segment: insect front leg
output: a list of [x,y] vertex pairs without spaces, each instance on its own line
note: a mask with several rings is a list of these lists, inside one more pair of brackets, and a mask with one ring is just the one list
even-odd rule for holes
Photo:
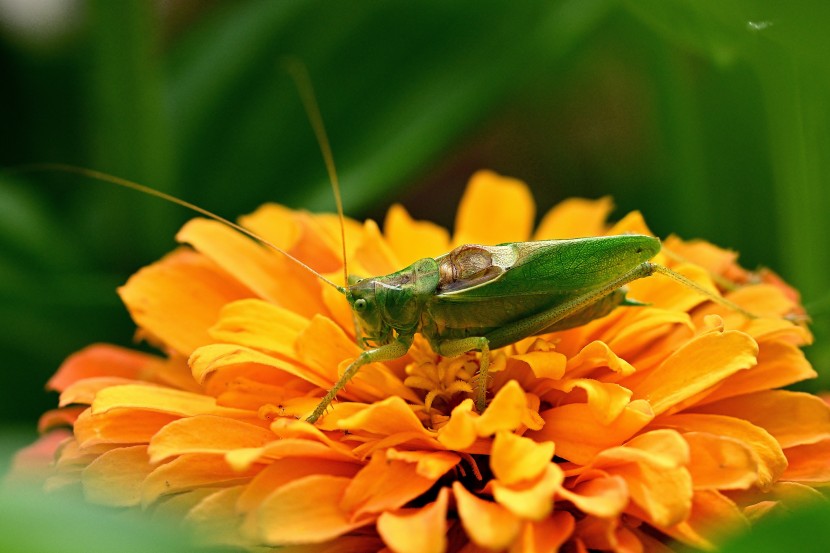
[[358,371],[361,367],[372,362],[385,361],[399,358],[406,354],[412,343],[412,336],[399,336],[394,342],[372,349],[362,352],[347,368],[336,383],[327,393],[311,414],[306,420],[312,424],[322,416],[337,394]]
[[446,357],[454,357],[473,350],[481,350],[481,357],[475,392],[475,405],[479,413],[483,412],[486,406],[486,391],[488,382],[489,364],[489,340],[484,337],[466,337],[468,338],[452,339],[443,341],[436,343],[436,353]]

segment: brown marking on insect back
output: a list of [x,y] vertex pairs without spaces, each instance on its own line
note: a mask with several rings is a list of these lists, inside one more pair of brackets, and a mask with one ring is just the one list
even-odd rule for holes
[[493,264],[493,254],[484,247],[473,244],[458,246],[442,258],[439,264],[439,279],[438,292],[446,292],[482,283],[494,278],[502,273],[503,269]]

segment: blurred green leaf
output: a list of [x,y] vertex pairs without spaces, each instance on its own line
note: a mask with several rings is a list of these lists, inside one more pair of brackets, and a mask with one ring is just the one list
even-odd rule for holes
[[[319,150],[293,85],[279,65],[282,55],[298,56],[309,68],[340,172],[348,215],[382,217],[390,202],[403,199],[414,214],[449,225],[462,189],[472,170],[487,167],[528,180],[543,210],[566,196],[614,195],[621,212],[640,208],[656,233],[705,238],[740,251],[747,266],[769,265],[802,289],[808,304],[826,296],[830,256],[826,215],[830,122],[825,99],[830,88],[826,57],[830,42],[824,27],[830,6],[818,1],[729,0],[703,3],[692,0],[568,0],[528,2],[519,6],[466,0],[450,3],[433,0],[406,3],[355,1],[172,3],[161,11],[152,2],[89,2],[85,26],[50,46],[31,47],[0,33],[0,66],[8,77],[2,91],[2,164],[61,160],[113,172],[168,191],[232,218],[270,199],[317,210],[334,208]],[[0,289],[3,323],[0,345],[11,362],[1,416],[31,419],[52,400],[41,392],[42,383],[68,352],[96,339],[129,343],[131,326],[113,291],[131,272],[174,248],[173,230],[191,215],[174,206],[80,178],[33,178],[0,195]],[[817,344],[810,354],[820,372],[830,374],[830,319],[816,313]]]
[[754,525],[751,531],[726,541],[718,550],[722,553],[776,553],[786,551],[798,551],[802,553],[825,553],[830,547],[830,527],[827,523],[830,518],[830,504],[823,501],[813,504],[805,505],[787,514],[776,514],[765,518]]

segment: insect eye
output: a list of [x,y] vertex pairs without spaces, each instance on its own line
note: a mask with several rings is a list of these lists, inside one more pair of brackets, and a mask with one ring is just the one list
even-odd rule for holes
[[359,298],[354,302],[354,306],[355,310],[359,311],[363,311],[366,307],[367,306],[367,302],[364,298]]

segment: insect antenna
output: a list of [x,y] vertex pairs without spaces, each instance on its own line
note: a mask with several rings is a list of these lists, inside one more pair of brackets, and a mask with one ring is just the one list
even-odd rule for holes
[[696,282],[679,273],[659,264],[652,264],[653,271],[662,274],[707,297],[713,301],[721,305],[741,314],[749,319],[757,319],[759,316],[749,311],[727,299],[706,289]]
[[282,61],[284,67],[291,77],[297,88],[308,118],[313,129],[325,163],[328,175],[333,191],[337,208],[340,225],[344,283],[348,284],[348,272],[346,254],[345,227],[344,214],[340,189],[339,181],[330,145],[311,81],[306,66],[298,59],[291,57],[285,57]]
[[341,294],[345,294],[345,288],[339,286],[326,278],[309,266],[276,245],[253,232],[223,217],[191,203],[161,191],[117,176],[87,168],[59,163],[41,163],[22,166],[13,169],[9,172],[16,173],[43,172],[66,172],[113,184],[153,196],[178,205],[221,223],[255,240],[264,246],[277,252],[291,260],[323,282],[338,290]]

